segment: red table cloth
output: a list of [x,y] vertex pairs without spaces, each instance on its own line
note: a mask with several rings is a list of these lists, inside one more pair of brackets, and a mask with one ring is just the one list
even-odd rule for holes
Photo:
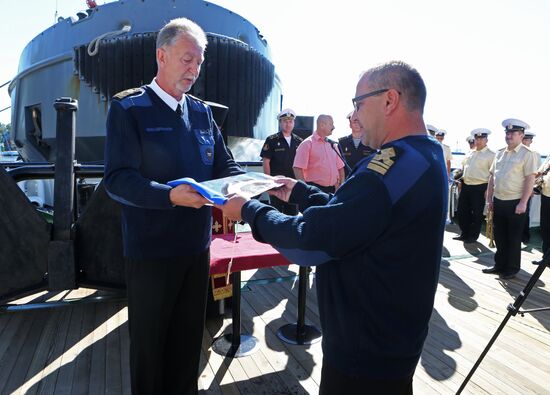
[[234,234],[221,234],[212,236],[212,242],[210,248],[210,274],[218,274],[227,273],[228,264],[233,257],[231,272],[283,265],[292,264],[272,247],[268,244],[261,243],[254,240],[251,232],[237,233],[236,240]]

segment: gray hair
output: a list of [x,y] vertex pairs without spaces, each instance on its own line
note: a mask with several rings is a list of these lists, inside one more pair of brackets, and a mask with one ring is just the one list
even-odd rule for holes
[[423,80],[418,71],[406,63],[401,61],[391,61],[370,69],[363,73],[361,79],[366,78],[372,90],[381,89],[392,88],[399,91],[404,100],[406,108],[410,111],[419,111],[422,115],[426,99],[426,88]]
[[176,39],[178,39],[182,34],[194,40],[198,46],[205,50],[207,45],[207,38],[205,33],[201,27],[191,20],[182,17],[182,18],[173,19],[164,26],[159,32],[157,37],[156,46],[157,49],[163,47],[172,45]]

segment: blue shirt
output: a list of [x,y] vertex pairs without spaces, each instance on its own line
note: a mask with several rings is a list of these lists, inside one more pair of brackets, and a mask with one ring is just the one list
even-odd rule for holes
[[113,98],[107,120],[107,133],[105,157],[105,186],[108,194],[122,205],[122,227],[125,256],[140,259],[169,258],[201,253],[209,247],[211,232],[211,207],[203,207],[199,209],[184,207],[173,207],[169,198],[170,187],[166,185],[167,181],[183,177],[191,177],[199,182],[241,173],[240,167],[233,161],[228,152],[208,106],[199,100],[186,95],[180,116],[155,94],[148,86],[126,92]]
[[347,181],[332,196],[322,193],[317,189],[300,182],[293,189],[290,201],[299,204],[302,215],[292,217],[283,215],[257,201],[250,201],[243,206],[242,216],[251,226],[256,239],[286,249],[298,249],[327,254],[332,260],[317,267],[316,283],[323,336],[323,353],[329,364],[349,376],[376,379],[394,379],[410,377],[414,373],[428,329],[439,274],[447,200],[447,178],[441,148],[435,140],[427,136],[411,136],[385,144],[379,153],[368,157],[359,162]]

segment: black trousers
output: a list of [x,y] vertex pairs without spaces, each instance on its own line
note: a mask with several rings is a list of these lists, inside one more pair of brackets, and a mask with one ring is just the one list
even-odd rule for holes
[[350,377],[333,368],[327,364],[324,358],[321,375],[321,381],[319,395],[348,395],[346,394],[377,395],[381,394],[388,395],[413,395],[413,377],[404,379],[388,380],[377,380],[362,378]]
[[322,191],[326,193],[335,193],[335,187],[333,186],[323,186],[312,182],[308,182],[309,185],[312,185],[318,188]]
[[205,310],[209,268],[209,253],[206,251],[200,254],[177,258],[148,260],[127,259],[126,264],[130,341],[130,366],[132,394],[196,394],[198,390],[199,363],[205,316]]
[[468,185],[463,182],[459,197],[457,215],[462,237],[467,240],[476,240],[479,236],[484,218],[483,213],[485,202],[485,192],[487,188],[487,184],[473,185]]
[[288,203],[281,200],[274,196],[270,196],[270,204],[274,207],[280,212],[287,215],[297,215],[298,213],[298,206],[295,204]]
[[520,271],[521,255],[521,241],[526,214],[515,214],[515,209],[520,200],[501,200],[494,198],[494,212],[493,221],[494,237],[497,249],[494,258],[496,267],[502,272],[508,274]]
[[528,199],[526,213],[526,218],[522,234],[522,242],[523,242],[527,244],[530,240],[530,227],[529,229],[530,221],[530,214],[531,202],[531,198]]
[[540,226],[542,239],[542,250],[544,254],[550,247],[550,197],[541,194],[541,196]]

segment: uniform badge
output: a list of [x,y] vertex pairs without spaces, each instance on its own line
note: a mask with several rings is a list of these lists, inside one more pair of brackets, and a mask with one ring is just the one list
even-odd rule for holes
[[279,141],[277,144],[277,146],[280,146],[281,145]]
[[263,146],[263,150],[265,151],[268,151],[269,149],[269,145],[267,143]]
[[396,155],[395,151],[393,147],[389,147],[382,150],[376,155],[374,157],[369,163],[367,167],[368,168],[384,176],[391,166],[395,163]]
[[205,152],[206,156],[208,160],[211,160],[213,156],[213,152],[211,148],[207,148]]

